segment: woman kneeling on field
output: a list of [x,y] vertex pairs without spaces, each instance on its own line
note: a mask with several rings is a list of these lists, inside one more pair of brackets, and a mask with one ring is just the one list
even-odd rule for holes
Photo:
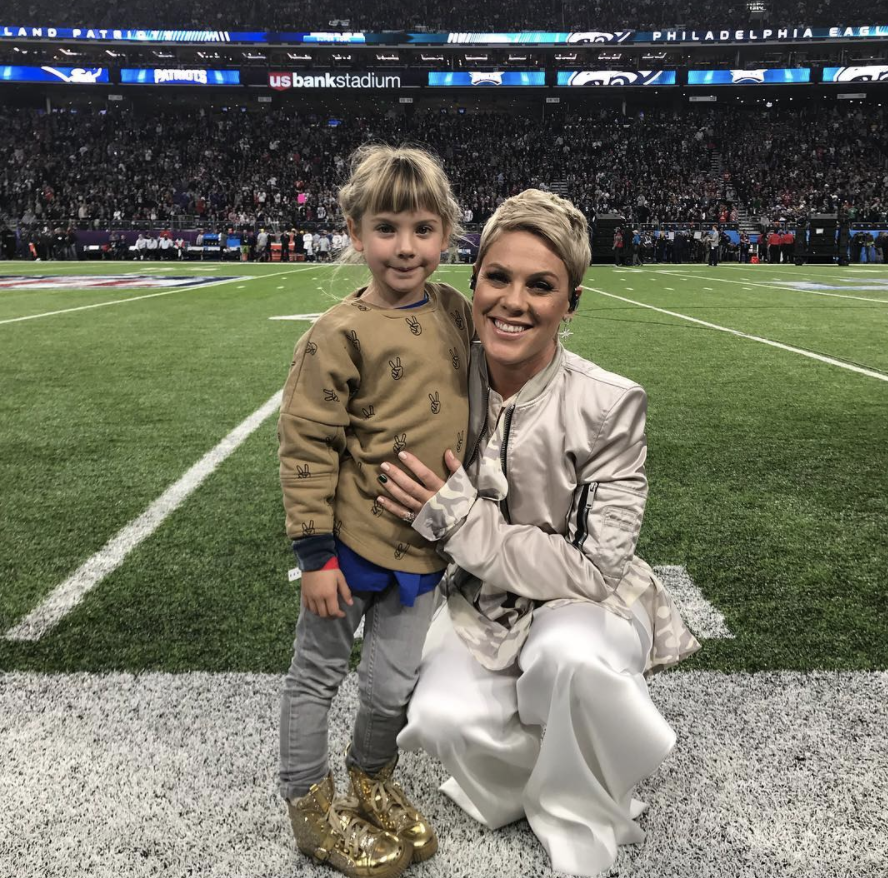
[[386,463],[380,479],[389,495],[379,501],[437,546],[450,564],[442,586],[446,600],[435,617],[426,642],[420,676],[398,744],[405,750],[421,748],[441,760],[451,777],[441,789],[479,822],[494,829],[525,817],[548,852],[555,870],[591,876],[612,864],[619,844],[640,842],[645,835],[633,820],[645,807],[631,797],[634,786],[655,771],[675,744],[674,732],[650,700],[644,676],[678,662],[699,648],[657,576],[634,552],[647,496],[645,431],[646,397],[642,387],[565,350],[558,341],[559,324],[574,316],[590,257],[586,219],[572,204],[550,193],[529,189],[503,203],[484,228],[472,279],[474,320],[478,336],[473,345],[470,378],[470,425],[464,469],[449,451],[445,459],[452,474],[446,483],[406,451],[399,458],[414,477]]

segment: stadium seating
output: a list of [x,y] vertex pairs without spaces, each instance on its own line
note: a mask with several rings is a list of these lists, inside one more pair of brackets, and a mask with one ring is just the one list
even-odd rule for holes
[[0,142],[0,218],[25,226],[121,227],[135,222],[178,227],[316,223],[337,226],[336,192],[349,152],[366,140],[425,142],[442,156],[453,178],[469,224],[482,223],[505,197],[530,186],[544,186],[567,195],[591,218],[600,213],[617,213],[633,223],[696,222],[730,219],[732,206],[761,222],[793,220],[810,212],[848,211],[849,218],[869,222],[884,221],[888,199],[883,109],[874,105],[828,110],[814,106],[811,110],[650,110],[627,117],[610,109],[552,116],[545,125],[516,125],[513,117],[503,113],[383,115],[344,118],[339,126],[329,128],[326,118],[282,110],[239,113],[204,108],[189,116],[159,110],[57,113],[10,109],[0,110],[0,125],[7,134]]
[[753,20],[749,4],[740,0],[695,0],[641,0],[635,4],[611,0],[499,0],[493,3],[459,5],[439,0],[336,0],[330,3],[311,4],[297,0],[260,0],[247,4],[229,0],[195,0],[189,4],[157,3],[152,0],[133,0],[116,9],[98,0],[85,0],[62,7],[50,0],[11,0],[4,4],[4,16],[9,23],[79,27],[254,29],[290,31],[344,29],[371,31],[395,30],[488,31],[542,30],[571,31],[636,29],[648,30],[679,25],[690,27],[748,27],[752,21],[781,25],[831,26],[882,23],[888,20],[888,1],[880,0],[857,7],[834,0],[803,0],[789,8],[766,4]]

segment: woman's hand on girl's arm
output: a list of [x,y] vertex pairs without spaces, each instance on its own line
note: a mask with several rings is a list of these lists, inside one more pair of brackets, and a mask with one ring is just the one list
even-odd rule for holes
[[[379,503],[390,513],[411,523],[426,503],[437,494],[446,483],[415,456],[405,451],[398,455],[403,464],[414,476],[409,475],[396,465],[385,463],[381,465],[382,473],[378,478],[383,488],[390,495],[377,497]],[[446,465],[452,474],[461,469],[461,464],[448,448],[444,457]]]

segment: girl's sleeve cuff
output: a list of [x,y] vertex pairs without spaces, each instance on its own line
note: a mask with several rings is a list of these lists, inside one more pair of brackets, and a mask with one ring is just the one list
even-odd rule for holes
[[448,480],[445,484],[421,509],[412,525],[413,529],[430,541],[436,541],[446,537],[465,520],[477,497],[477,490],[471,482],[464,468],[460,467]]

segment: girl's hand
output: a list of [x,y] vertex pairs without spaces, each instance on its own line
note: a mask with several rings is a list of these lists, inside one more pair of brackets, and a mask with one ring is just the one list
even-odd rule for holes
[[[405,451],[398,455],[403,464],[413,473],[415,479],[393,464],[383,463],[381,467],[383,474],[377,478],[391,497],[379,496],[377,500],[387,511],[408,522],[412,522],[425,504],[444,486],[445,482],[413,455]],[[448,448],[444,457],[445,462],[451,473],[456,472],[462,464]]]
[[353,599],[345,578],[341,571],[337,569],[325,570],[305,571],[302,577],[301,594],[304,607],[322,618],[342,618],[346,615],[341,608],[339,602],[339,597],[349,606],[353,605]]

